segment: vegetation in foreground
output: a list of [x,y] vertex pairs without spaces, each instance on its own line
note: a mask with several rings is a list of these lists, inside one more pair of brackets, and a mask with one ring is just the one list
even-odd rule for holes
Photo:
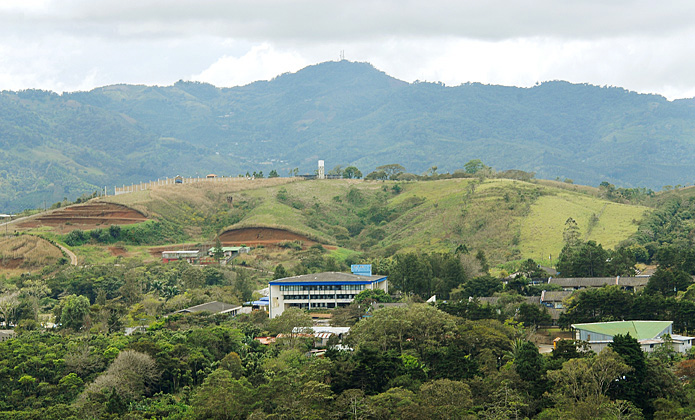
[[[256,256],[240,259],[235,266],[196,267],[183,263],[163,264],[119,257],[112,263],[71,267],[58,262],[43,271],[0,279],[0,319],[14,324],[17,336],[0,344],[0,383],[7,392],[0,396],[0,418],[173,418],[370,418],[447,418],[496,419],[521,418],[555,419],[695,417],[692,386],[694,354],[677,355],[667,347],[646,356],[631,337],[618,337],[612,347],[598,355],[583,352],[581,344],[562,340],[551,354],[538,354],[536,329],[552,322],[544,308],[527,303],[523,296],[538,296],[548,285],[536,285],[530,280],[543,275],[535,260],[520,259],[504,266],[520,275],[510,281],[491,275],[494,255],[478,245],[479,235],[465,233],[439,250],[431,241],[427,251],[412,252],[406,245],[394,247],[398,223],[424,227],[423,241],[437,224],[417,225],[443,209],[461,212],[460,199],[468,193],[470,221],[483,220],[483,210],[506,204],[511,219],[529,214],[544,196],[582,204],[590,213],[616,203],[517,180],[485,180],[466,178],[419,182],[282,183],[263,189],[234,191],[237,208],[229,207],[217,223],[223,224],[231,214],[240,225],[284,206],[288,218],[314,224],[315,237],[330,236],[360,251],[288,244],[281,250],[254,249]],[[568,276],[611,276],[632,274],[636,263],[659,265],[644,292],[625,292],[614,286],[581,292],[571,297],[559,324],[627,319],[673,319],[675,332],[692,332],[695,308],[693,243],[689,234],[692,200],[677,194],[646,216],[633,236],[623,237],[613,250],[592,239],[608,209],[587,229],[570,216],[558,228],[557,268]],[[354,305],[333,312],[335,324],[353,326],[344,344],[353,351],[328,350],[323,358],[307,356],[313,341],[293,333],[293,327],[312,325],[308,314],[292,310],[271,322],[263,311],[235,318],[206,314],[164,316],[182,308],[214,300],[239,304],[259,296],[253,293],[271,278],[322,271],[346,271],[350,263],[371,263],[377,273],[389,275],[393,296],[364,295]],[[135,248],[176,235],[203,235],[204,212],[186,219],[186,231],[170,220],[73,233],[59,239],[85,249],[101,244]],[[333,213],[348,222],[364,221],[357,235],[342,239],[330,230],[342,226],[343,220],[330,221]],[[371,301],[399,300],[408,306],[363,312]],[[330,184],[336,195],[324,201],[305,198]],[[264,347],[254,337],[286,334],[274,344]],[[148,326],[146,332],[123,335],[124,327]],[[437,307],[418,303],[434,294],[441,298]],[[495,304],[481,304],[475,297],[497,296]],[[382,240],[368,236],[377,229],[385,231]],[[207,199],[213,203],[226,192],[219,191]],[[376,223],[371,215],[387,215]],[[504,195],[516,190],[516,198]],[[218,212],[212,204],[206,212]]]

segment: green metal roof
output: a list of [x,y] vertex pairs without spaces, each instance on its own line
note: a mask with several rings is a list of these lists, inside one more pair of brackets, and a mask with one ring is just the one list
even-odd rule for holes
[[613,336],[619,334],[624,335],[628,333],[634,338],[638,340],[649,339],[657,337],[660,333],[668,328],[674,321],[616,321],[614,322],[591,323],[579,324],[572,324],[573,328],[606,335]]

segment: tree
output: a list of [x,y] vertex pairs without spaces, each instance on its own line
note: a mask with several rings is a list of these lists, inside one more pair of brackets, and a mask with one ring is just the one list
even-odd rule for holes
[[287,338],[287,342],[290,347],[294,347],[297,343],[298,334],[303,333],[311,333],[312,319],[310,315],[304,311],[298,308],[291,307],[283,311],[282,314],[272,319],[269,324],[269,330],[274,334],[284,334]]
[[220,261],[224,258],[224,251],[223,251],[221,242],[219,236],[216,237],[215,245],[213,249],[213,257],[219,265]]
[[486,256],[483,250],[479,250],[476,255],[475,258],[479,263],[481,268],[481,271],[486,274],[488,274],[490,269],[490,267]]
[[10,322],[13,318],[20,303],[19,298],[19,292],[14,292],[10,293],[5,293],[0,296],[0,314],[2,317],[5,326],[9,327]]
[[676,268],[666,268],[658,267],[655,273],[651,276],[645,289],[645,293],[660,293],[664,296],[675,296],[678,291],[686,291],[693,282],[692,277],[685,272]]
[[385,171],[381,170],[377,171],[374,171],[368,174],[365,178],[365,180],[385,180],[389,177],[388,176]]
[[352,179],[359,179],[363,177],[362,173],[357,167],[353,166],[348,166],[343,172],[342,174],[343,178]]
[[466,173],[471,174],[475,174],[487,168],[480,159],[473,159],[464,164],[464,169]]
[[454,317],[426,304],[413,304],[406,307],[399,307],[385,308],[374,312],[372,316],[357,323],[352,329],[348,338],[359,347],[363,346],[374,347],[384,352],[390,350],[397,350],[400,354],[409,349],[414,350],[422,358],[428,348],[436,348],[455,330]]
[[528,341],[524,341],[518,350],[514,362],[515,369],[521,379],[531,385],[532,394],[535,398],[539,398],[545,390],[545,382],[543,376],[544,373],[542,357],[539,353],[536,345]]
[[220,362],[220,368],[224,369],[230,372],[234,379],[239,379],[243,374],[243,367],[241,359],[238,353],[234,352],[230,352],[228,355],[223,358]]
[[38,320],[39,303],[40,299],[48,294],[50,290],[43,280],[29,280],[21,290],[22,293],[31,304],[33,319]]
[[563,239],[565,247],[574,248],[580,244],[580,234],[578,225],[576,221],[570,216],[565,223],[565,228],[563,232]]
[[608,402],[607,394],[611,388],[615,386],[617,380],[632,370],[612,348],[606,348],[595,357],[573,359],[563,362],[562,369],[547,372],[548,378],[556,383],[555,395],[562,402],[557,405],[566,408],[572,412],[578,410],[584,412],[583,418],[599,418],[603,405]]
[[519,392],[510,386],[510,380],[503,380],[501,386],[497,387],[492,395],[492,403],[488,405],[485,410],[480,412],[480,418],[487,420],[518,420],[522,419],[522,412],[528,405],[524,401]]
[[613,338],[612,343],[609,343],[609,347],[624,360],[627,365],[631,368],[630,371],[617,381],[613,395],[618,399],[629,400],[642,409],[646,406],[644,384],[647,372],[646,357],[642,351],[638,341],[628,333],[624,335],[616,334]]
[[488,275],[476,277],[465,282],[463,286],[464,295],[463,298],[492,296],[494,293],[502,290],[502,282],[498,279]]
[[[447,379],[440,379],[423,384],[418,395],[419,404],[427,414],[427,418],[432,419],[463,419],[467,418],[468,411],[471,407],[473,402],[470,386],[464,383]],[[469,418],[476,418],[473,415]]]
[[517,313],[517,320],[527,326],[551,325],[552,321],[552,318],[545,307],[540,305],[534,304],[522,303],[519,306]]
[[217,369],[209,375],[198,389],[194,396],[191,404],[195,419],[238,420],[245,419],[250,411],[250,407],[252,403],[253,390],[251,385],[246,378],[234,379],[232,373],[224,369]]
[[355,296],[354,301],[359,304],[364,303],[369,303],[373,302],[386,303],[392,302],[391,297],[387,293],[380,289],[376,289],[372,290],[368,289],[362,291]]
[[[416,396],[414,392],[408,389],[401,387],[393,387],[382,393],[370,397],[371,407],[374,412],[374,416],[368,418],[387,419],[397,419],[416,418],[418,406],[415,402]],[[354,403],[362,402],[355,397],[359,397],[360,393],[354,393],[358,390],[346,390],[343,394],[350,392],[351,402],[354,401],[351,407],[355,407],[354,414],[358,414],[357,408],[361,408],[363,406]],[[346,417],[352,419],[367,418],[366,416],[362,417]],[[337,402],[341,399],[342,395],[335,401]]]
[[88,399],[99,399],[99,394],[104,395],[115,393],[126,402],[140,399],[142,397],[150,394],[160,377],[156,364],[153,358],[147,354],[132,350],[127,350],[119,353],[108,369],[86,388],[80,398],[82,404]]
[[278,172],[274,169],[272,169],[269,174],[268,177],[269,178],[274,178],[279,177],[279,176]]
[[540,268],[538,263],[536,263],[533,259],[529,258],[521,264],[520,268],[519,268],[518,272],[528,279],[537,278],[541,278],[546,277],[547,279],[547,274],[544,270]]
[[389,165],[384,165],[376,167],[376,171],[383,171],[389,179],[393,180],[401,173],[405,172],[405,168],[399,164],[387,164]]
[[562,250],[557,263],[557,269],[564,277],[599,277],[608,275],[609,271],[608,259],[609,255],[600,245],[593,241],[587,242],[572,246],[568,243]]
[[79,331],[83,326],[89,314],[90,304],[88,298],[82,295],[78,296],[72,294],[63,299],[60,321],[62,328],[67,328]]
[[[633,303],[636,299],[633,293],[621,290],[618,286],[613,285],[600,288],[593,288],[585,290],[580,293],[572,295],[569,299],[566,311],[560,315],[559,324],[566,329],[571,323],[594,322],[601,322],[621,320],[625,318],[625,315],[633,312]],[[644,319],[639,316],[635,319]]]
[[274,272],[273,279],[275,280],[287,277],[289,276],[289,274],[282,264],[279,264],[275,267]]

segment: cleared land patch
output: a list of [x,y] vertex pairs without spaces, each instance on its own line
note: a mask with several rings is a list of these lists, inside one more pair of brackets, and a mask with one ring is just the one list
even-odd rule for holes
[[56,233],[68,233],[76,229],[87,230],[105,226],[116,225],[125,225],[143,222],[147,220],[147,217],[139,211],[118,204],[98,202],[72,206],[46,213],[22,222],[18,223],[18,227],[24,229],[38,228],[45,226],[51,227]]
[[60,249],[44,239],[31,235],[20,235],[18,236],[10,236],[0,237],[0,273],[8,275],[13,275],[26,270],[45,266],[56,263],[63,255]]
[[297,241],[301,242],[304,247],[316,244],[317,242],[303,235],[292,232],[284,229],[260,227],[245,227],[226,231],[220,235],[220,240],[223,244],[236,245],[242,244],[250,246],[265,245],[274,245],[286,242],[292,242]]

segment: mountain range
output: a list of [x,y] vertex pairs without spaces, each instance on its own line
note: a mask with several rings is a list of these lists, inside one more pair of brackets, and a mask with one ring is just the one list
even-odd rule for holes
[[214,173],[227,176],[259,171],[266,175],[273,169],[285,177],[296,167],[300,173],[313,173],[319,159],[326,161],[327,171],[337,165],[355,165],[365,174],[381,164],[400,163],[408,172],[421,173],[436,165],[439,172],[460,170],[468,160],[479,159],[496,170],[517,169],[534,172],[538,178],[564,179],[595,186],[606,180],[619,186],[660,189],[664,185],[689,184],[695,177],[695,99],[670,101],[660,95],[640,94],[620,88],[554,81],[523,88],[472,83],[454,86],[425,82],[406,83],[389,76],[370,64],[343,61],[321,63],[293,73],[239,87],[221,89],[206,83],[179,81],[172,86],[112,85],[85,92],[56,93],[38,90],[0,92],[0,212],[12,212],[76,196],[106,187],[180,175],[193,176]]

